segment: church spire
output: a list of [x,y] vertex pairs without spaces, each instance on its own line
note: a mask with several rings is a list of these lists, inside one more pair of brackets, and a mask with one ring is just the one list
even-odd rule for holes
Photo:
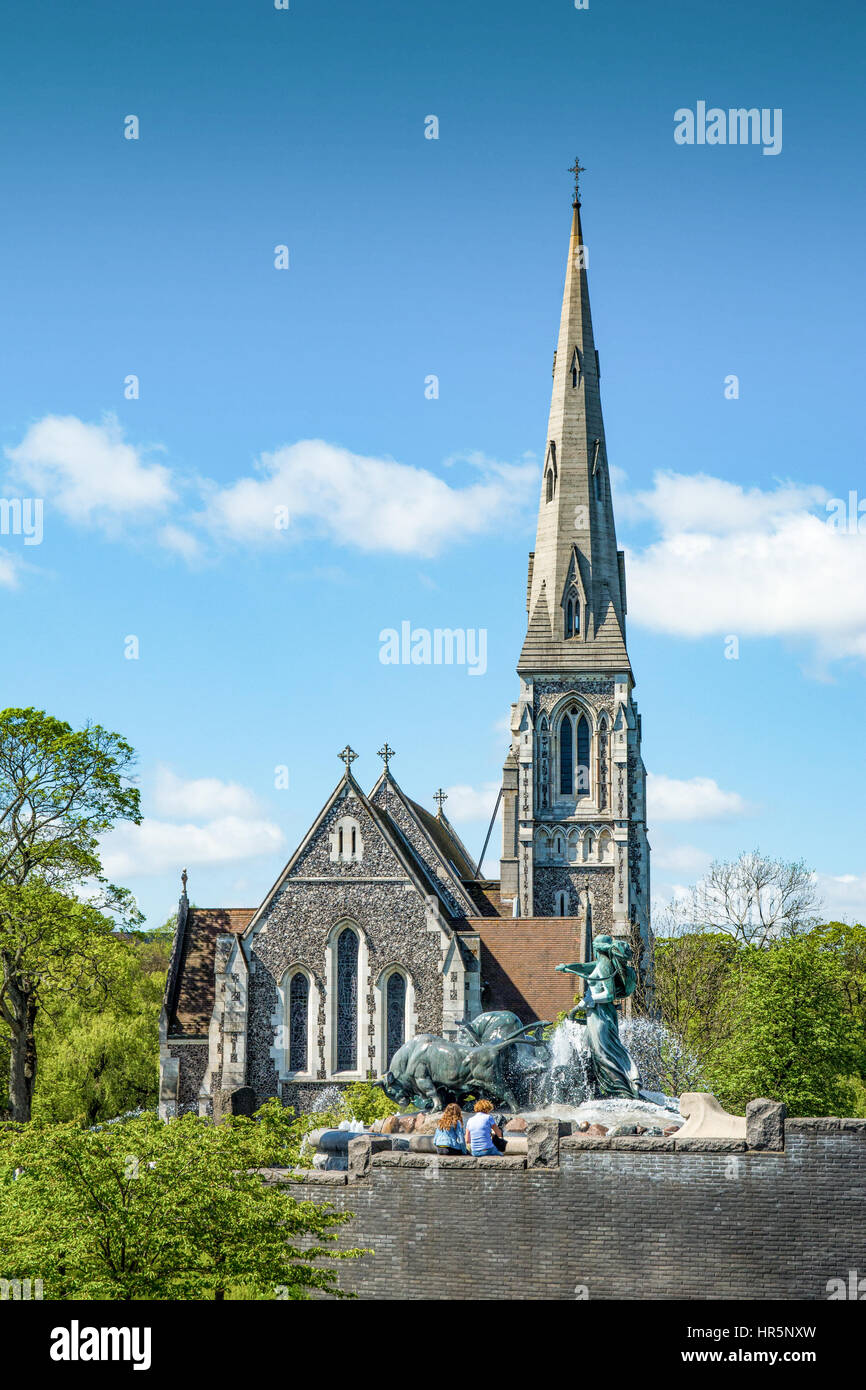
[[587,277],[587,252],[583,237],[577,182],[583,167],[575,160],[575,191],[559,335],[554,361],[552,396],[545,450],[536,544],[528,584],[528,632],[519,664],[519,670],[629,670],[625,644],[625,591],[622,557],[617,551],[599,385],[599,362],[594,340]]

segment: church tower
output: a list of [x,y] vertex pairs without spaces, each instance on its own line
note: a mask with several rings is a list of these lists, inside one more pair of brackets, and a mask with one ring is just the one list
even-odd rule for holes
[[503,840],[501,894],[518,917],[585,916],[590,905],[593,932],[625,936],[635,929],[649,942],[649,850],[645,822],[645,770],[641,755],[641,721],[633,696],[634,681],[626,646],[626,594],[624,556],[617,548],[600,393],[600,369],[591,318],[576,166],[575,192],[558,342],[554,357],[552,397],[545,447],[535,551],[530,553],[527,586],[527,632],[518,663],[519,699],[512,707],[511,747],[503,768]]

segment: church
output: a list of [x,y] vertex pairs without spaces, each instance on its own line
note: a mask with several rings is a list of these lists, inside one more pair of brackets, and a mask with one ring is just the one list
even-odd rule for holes
[[210,1114],[217,1096],[240,1087],[253,1088],[258,1105],[273,1096],[306,1112],[326,1087],[382,1075],[399,1045],[417,1032],[454,1033],[459,1023],[487,1009],[512,1008],[526,1023],[572,1007],[574,984],[554,966],[583,957],[588,932],[626,937],[649,968],[649,865],[641,729],[626,641],[626,582],[623,552],[617,548],[578,192],[576,183],[544,458],[535,549],[529,556],[526,590],[527,632],[517,666],[520,687],[510,720],[511,740],[502,775],[502,848],[499,880],[485,879],[450,823],[440,795],[435,815],[410,797],[395,779],[388,743],[379,751],[384,765],[376,784],[366,792],[353,775],[354,750],[344,747],[340,780],[277,880],[256,908],[190,908],[185,875],[160,1025],[160,1109],[165,1114],[181,1106]]

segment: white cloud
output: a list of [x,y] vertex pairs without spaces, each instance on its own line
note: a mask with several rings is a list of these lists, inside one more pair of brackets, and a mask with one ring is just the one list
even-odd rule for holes
[[[652,492],[637,493],[621,511],[634,519],[651,518],[662,536],[642,549],[627,550],[630,615],[635,622],[656,631],[687,637],[712,635],[747,637],[779,636],[811,639],[824,659],[866,654],[866,535],[830,526],[824,488],[781,484],[773,491],[750,490],[703,475],[657,474]],[[808,508],[820,506],[818,515]]]
[[165,548],[173,552],[191,564],[202,558],[202,547],[200,541],[189,531],[175,525],[170,524],[160,528],[157,537],[158,542]]
[[[456,784],[445,788],[448,799],[444,807],[445,813],[452,823],[481,821],[489,823],[497,797],[499,786],[498,782],[491,781],[483,783],[476,788],[466,784]],[[498,814],[502,813],[500,806]]]
[[156,771],[153,794],[153,804],[159,814],[169,816],[186,816],[196,819],[235,815],[248,817],[259,814],[258,802],[253,793],[238,783],[228,783],[215,778],[182,779],[162,764]]
[[719,535],[746,530],[766,529],[769,523],[790,513],[800,513],[825,502],[829,494],[823,486],[779,483],[773,491],[765,491],[757,487],[746,489],[738,484],[704,474],[687,475],[661,471],[654,474],[653,489],[623,495],[618,501],[619,512],[628,520],[653,519],[664,535],[674,535],[683,531],[696,531]]
[[721,789],[714,779],[699,776],[688,779],[675,779],[662,774],[647,773],[647,818],[650,823],[661,821],[689,821],[718,819],[751,813],[749,805],[738,793]]
[[[481,471],[480,480],[458,489],[429,471],[390,460],[358,455],[320,440],[305,440],[262,456],[256,474],[212,492],[200,521],[218,539],[248,543],[275,542],[288,537],[323,536],[340,545],[349,545],[361,550],[434,556],[448,544],[499,529],[526,504],[537,483],[537,465],[527,462],[514,465],[475,463]],[[288,528],[279,526],[287,511],[290,518]]]
[[279,850],[285,840],[281,828],[266,818],[254,794],[242,785],[213,778],[182,779],[169,768],[161,765],[156,769],[150,801],[159,816],[145,817],[140,826],[120,825],[102,840],[103,865],[108,876],[116,881],[177,871],[185,865],[215,865],[266,856]]
[[866,874],[833,875],[818,873],[816,877],[819,891],[823,901],[822,908],[822,921],[838,920],[866,923]]
[[117,827],[102,843],[102,862],[109,879],[122,882],[126,879],[178,871],[184,865],[216,865],[271,854],[280,849],[284,837],[278,825],[263,819],[246,819],[240,816],[226,815],[215,819],[204,825],[178,824],[145,818],[140,826],[124,825]]
[[[666,873],[683,876],[693,882],[699,878],[710,866],[712,859],[711,854],[693,845],[670,843],[661,838],[653,837],[651,861],[653,870],[661,870]],[[681,893],[685,891],[681,885],[678,890],[674,884],[674,890]]]
[[18,582],[17,566],[13,557],[0,551],[0,586],[13,589],[18,587]]
[[47,416],[31,426],[18,446],[5,450],[15,479],[51,504],[74,523],[99,525],[110,531],[116,530],[121,519],[137,520],[160,511],[175,498],[169,470],[161,464],[145,461],[143,450],[124,441],[120,425],[113,416],[107,416],[101,425],[88,424],[74,416]]

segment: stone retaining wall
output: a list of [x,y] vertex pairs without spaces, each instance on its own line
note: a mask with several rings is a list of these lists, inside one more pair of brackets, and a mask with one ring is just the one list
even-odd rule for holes
[[342,1246],[373,1247],[376,1255],[340,1266],[340,1282],[363,1299],[797,1299],[826,1299],[829,1279],[848,1279],[851,1269],[866,1277],[866,1120],[794,1119],[784,1122],[784,1151],[750,1148],[744,1140],[564,1136],[544,1125],[528,1133],[528,1157],[432,1159],[424,1154],[375,1152],[363,1136],[350,1144],[350,1173],[316,1172],[292,1188],[296,1197],[329,1202],[356,1215],[339,1237]]

